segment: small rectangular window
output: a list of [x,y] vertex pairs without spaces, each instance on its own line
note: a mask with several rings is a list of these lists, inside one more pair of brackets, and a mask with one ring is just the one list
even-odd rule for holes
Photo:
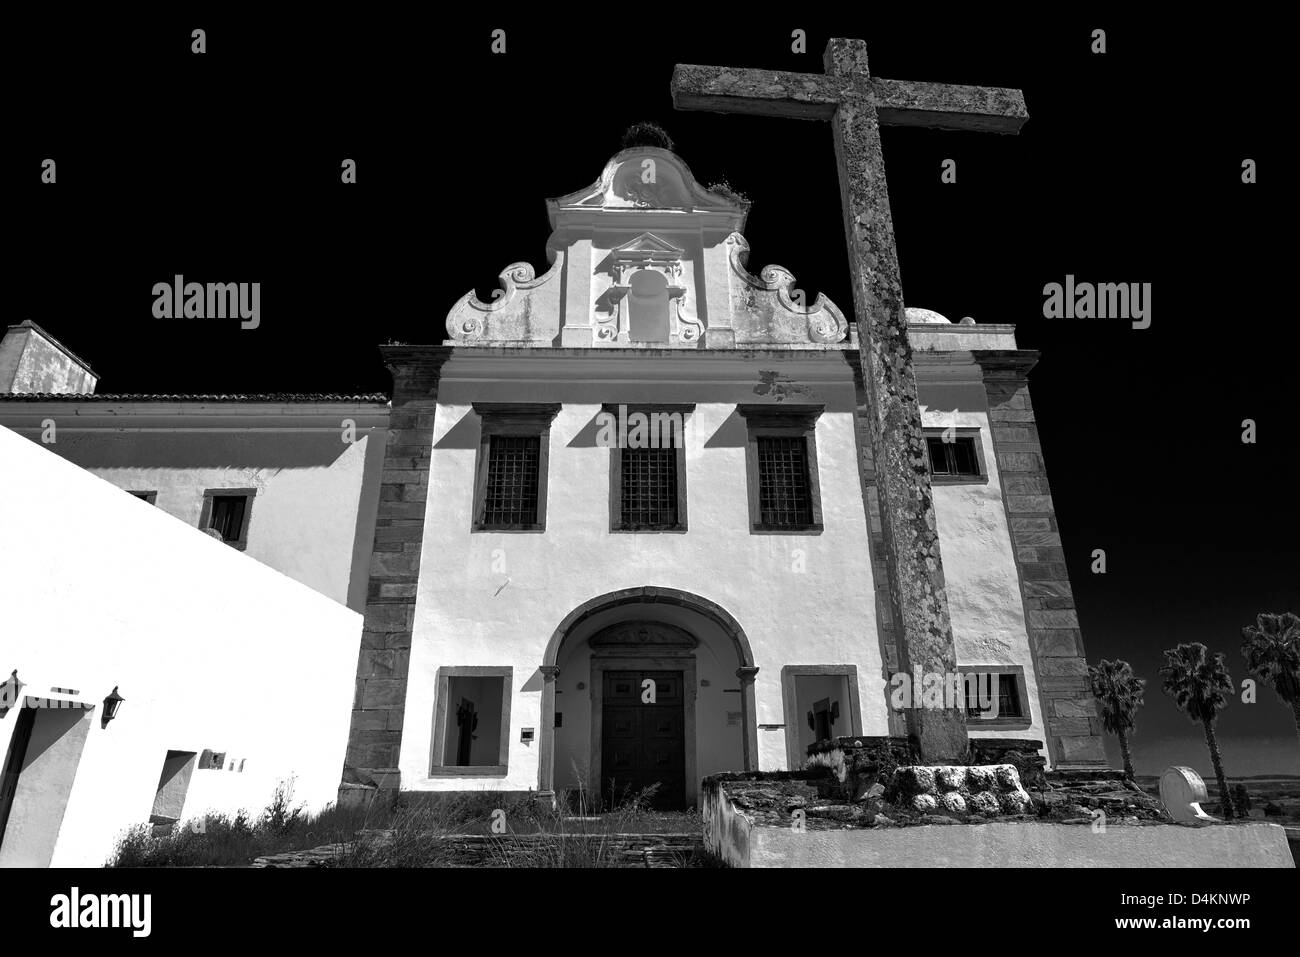
[[498,435],[490,438],[487,483],[483,521],[484,527],[534,525],[537,519],[537,492],[540,442],[538,436],[518,436]]
[[862,734],[856,665],[833,665],[785,665],[781,670],[788,767],[803,767],[810,747],[817,742],[844,736]]
[[824,406],[791,404],[786,405],[744,404],[737,407],[737,412],[745,419],[748,431],[746,462],[751,531],[761,533],[821,533],[822,515],[817,462],[816,427]]
[[214,496],[212,500],[212,510],[209,528],[218,531],[222,539],[227,542],[238,541],[242,529],[247,500],[242,496]]
[[692,404],[619,405],[606,404],[597,420],[609,432],[610,452],[610,529],[615,532],[685,532],[687,528],[686,452],[685,433],[687,419],[694,409]]
[[560,405],[475,403],[474,410],[480,415],[482,428],[477,471],[473,528],[477,531],[542,531],[545,525],[548,449],[550,424]]
[[129,491],[129,494],[145,501],[150,504],[156,504],[157,491]]
[[666,449],[621,449],[621,527],[626,530],[643,530],[670,529],[677,526],[677,456],[681,450],[670,448]]
[[757,438],[759,474],[760,511],[762,525],[778,528],[805,527],[812,522],[806,443],[802,437],[783,437],[761,436]]
[[257,489],[210,489],[205,492],[199,528],[242,551],[247,545],[253,499]]
[[926,443],[932,478],[951,483],[965,481],[985,481],[986,477],[981,463],[978,430],[959,430],[955,436],[947,431],[926,434]]
[[[992,682],[996,681],[997,707],[995,717],[1012,718],[1021,718],[1020,699],[1015,675],[1007,674],[996,674],[987,679],[981,677],[980,681],[990,681],[989,685],[985,686],[992,690]],[[966,687],[967,707],[968,715],[978,717],[986,712],[979,701],[977,687],[968,683]]]
[[960,669],[963,680],[962,684],[968,719],[974,723],[1002,726],[1012,725],[1021,727],[1028,726],[1030,717],[1026,705],[1023,670],[1018,666],[991,666],[987,667],[964,667]]
[[434,748],[431,775],[504,775],[508,766],[512,669],[508,667],[443,667],[438,670]]

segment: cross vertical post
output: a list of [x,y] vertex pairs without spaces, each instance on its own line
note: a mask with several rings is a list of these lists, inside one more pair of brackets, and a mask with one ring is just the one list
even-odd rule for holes
[[[671,85],[675,107],[830,121],[833,129],[864,381],[871,407],[871,437],[882,516],[892,610],[898,628],[903,669],[916,674],[949,676],[957,669],[914,367],[906,320],[879,129],[882,123],[1016,133],[1027,117],[1021,93],[1015,90],[882,80],[870,76],[865,41],[839,38],[830,40],[824,55],[822,75],[685,65],[675,68]],[[907,714],[909,732],[924,763],[963,761],[968,746],[963,700],[951,708],[926,709],[915,699]]]

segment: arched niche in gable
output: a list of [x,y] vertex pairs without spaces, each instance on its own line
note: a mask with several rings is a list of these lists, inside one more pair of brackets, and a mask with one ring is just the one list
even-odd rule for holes
[[598,302],[594,336],[597,344],[632,343],[660,343],[666,346],[699,346],[704,324],[685,309],[687,289],[683,282],[683,249],[647,231],[612,250],[604,265],[613,280]]

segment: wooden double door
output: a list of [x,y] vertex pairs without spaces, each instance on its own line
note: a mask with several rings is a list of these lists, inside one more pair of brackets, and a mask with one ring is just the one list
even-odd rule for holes
[[604,672],[601,755],[602,796],[609,807],[635,796],[653,785],[659,785],[648,802],[657,809],[679,809],[685,806],[685,702],[682,671],[629,670]]

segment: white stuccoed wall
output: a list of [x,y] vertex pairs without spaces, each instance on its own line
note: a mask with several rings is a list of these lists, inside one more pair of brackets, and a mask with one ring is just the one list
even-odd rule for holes
[[1023,666],[1027,704],[1031,721],[1029,728],[998,728],[983,730],[973,721],[967,725],[971,737],[1002,737],[1044,740],[1043,714],[1025,621],[1023,601],[991,435],[983,386],[969,384],[922,388],[922,421],[925,428],[978,428],[984,463],[990,479],[987,484],[934,485],[933,492],[957,660],[959,665],[1011,664]]
[[[784,663],[856,663],[861,677],[865,734],[886,734],[884,704],[871,682],[883,668],[875,631],[875,607],[853,433],[853,386],[841,369],[795,400],[827,404],[816,429],[825,531],[819,535],[754,535],[749,532],[743,420],[734,414],[736,403],[754,402],[762,360],[736,363],[735,381],[619,384],[595,381],[460,382],[454,359],[444,368],[434,435],[427,526],[420,578],[401,757],[404,789],[537,788],[537,748],[519,742],[522,727],[541,728],[539,667],[550,634],[571,610],[593,598],[618,589],[650,585],[677,588],[716,602],[731,613],[747,634],[760,670],[756,681],[757,723],[784,724],[779,670]],[[593,434],[590,425],[604,402],[692,402],[698,403],[686,426],[689,531],[684,534],[630,534],[609,532],[609,449],[570,446],[579,433]],[[480,432],[472,401],[563,402],[551,428],[546,533],[470,533],[475,461]],[[512,665],[516,696],[511,713],[511,753],[508,778],[429,777],[436,671],[442,665]],[[769,768],[785,765],[784,731],[759,730],[759,765]],[[596,379],[624,373],[585,362]],[[793,572],[795,548],[805,551],[804,573]],[[506,560],[503,574],[492,571],[497,549]],[[736,687],[735,662],[726,673],[725,687]],[[567,689],[562,708],[579,715]],[[556,758],[556,781],[568,771]]]
[[[18,669],[25,695],[44,694],[52,685],[75,689],[96,708],[51,862],[55,867],[103,864],[123,828],[148,820],[166,751],[212,749],[244,761],[244,772],[195,770],[183,814],[264,808],[279,781],[295,777],[295,798],[318,810],[334,798],[345,753],[362,616],[112,486],[8,429],[0,428],[0,521],[6,545],[0,552],[0,670]],[[115,684],[126,699],[115,721],[100,728],[101,701]],[[0,865],[47,862],[22,860],[23,846],[7,842],[0,850]],[[17,711],[0,720],[0,751],[7,750]]]
[[[757,724],[784,724],[780,670],[785,664],[855,664],[858,668],[864,734],[887,734],[886,710],[868,540],[853,439],[853,385],[846,367],[816,358],[785,361],[776,367],[802,390],[788,401],[825,403],[816,436],[825,531],[818,535],[756,535],[749,532],[743,421],[734,415],[737,403],[754,402],[761,371],[774,368],[771,358],[737,356],[709,381],[663,369],[654,381],[623,382],[625,364],[582,361],[586,378],[548,371],[542,358],[515,383],[452,359],[444,369],[434,436],[427,527],[417,606],[401,759],[403,787],[417,790],[524,789],[537,787],[538,746],[520,742],[521,728],[541,729],[541,678],[537,670],[550,634],[570,611],[592,598],[623,588],[659,585],[694,593],[725,607],[746,631],[757,663]],[[981,386],[969,382],[936,390],[936,407],[961,408],[958,425],[979,427],[991,480],[985,485],[936,487],[936,504],[960,663],[1024,665],[1033,724],[1028,729],[975,731],[987,736],[1041,736],[1041,715]],[[603,402],[697,402],[686,428],[689,531],[684,534],[621,534],[608,531],[609,449],[592,446],[593,422]],[[472,401],[562,403],[551,428],[546,531],[542,533],[470,533],[475,464],[480,432]],[[513,666],[509,772],[506,779],[428,776],[437,668],[446,665]],[[565,646],[557,686],[566,724],[557,734],[556,784],[570,776],[573,759],[585,753],[589,709],[574,684],[590,680],[585,655]],[[699,659],[711,687],[700,689],[698,721],[700,768],[731,759],[730,728],[711,719],[739,706],[739,696],[710,701],[719,679],[705,671],[730,653],[724,645]],[[760,768],[786,766],[784,729],[757,731]],[[725,687],[735,687],[734,662],[718,665]],[[794,572],[794,550],[803,549],[806,572]],[[941,423],[927,412],[927,425]]]
[[[138,403],[8,403],[0,403],[0,423],[39,443],[45,418],[57,424],[57,442],[45,447],[124,490],[157,491],[155,506],[192,528],[200,523],[205,489],[255,488],[246,554],[354,610],[363,611],[385,434],[386,410],[382,405],[274,407],[262,404]],[[340,423],[345,417],[356,422],[356,442],[343,443]]]
[[[756,685],[759,768],[785,768],[785,730],[760,728],[784,723],[780,670],[786,664],[856,664],[864,735],[889,733],[869,546],[853,436],[854,389],[847,367],[822,357],[780,359],[740,355],[724,361],[709,378],[661,357],[653,380],[617,361],[546,366],[545,359],[512,358],[520,381],[457,357],[444,366],[434,436],[425,537],[400,759],[403,787],[416,790],[525,789],[537,787],[538,745],[520,742],[521,728],[541,730],[542,654],[553,630],[574,607],[613,590],[651,585],[689,591],[725,607],[747,633],[759,670]],[[956,425],[979,428],[989,483],[934,488],[959,664],[1022,664],[1032,722],[1028,729],[973,729],[974,736],[1042,738],[1042,718],[982,385],[965,373],[921,386],[926,426],[948,424],[940,410],[959,408]],[[684,534],[611,534],[608,525],[609,449],[592,446],[593,421],[604,402],[696,402],[686,428],[689,531]],[[818,535],[754,535],[749,530],[743,420],[734,414],[736,404],[759,401],[760,372],[774,369],[797,390],[787,401],[825,403],[816,436],[825,531]],[[542,533],[470,533],[475,461],[481,432],[473,401],[563,403],[551,427],[546,531]],[[437,668],[446,665],[513,666],[509,772],[505,778],[429,777]],[[556,739],[555,784],[562,787],[588,746],[589,705],[574,684],[590,680],[585,654],[565,646],[556,701],[566,720]],[[719,677],[705,672],[729,653],[725,645],[700,656],[700,676],[711,679],[698,698],[699,773],[741,767],[724,711],[740,707],[738,694],[712,701]],[[732,660],[718,666],[725,687],[737,687]],[[793,572],[795,549],[803,549],[806,572]],[[681,621],[698,634],[701,624]]]

